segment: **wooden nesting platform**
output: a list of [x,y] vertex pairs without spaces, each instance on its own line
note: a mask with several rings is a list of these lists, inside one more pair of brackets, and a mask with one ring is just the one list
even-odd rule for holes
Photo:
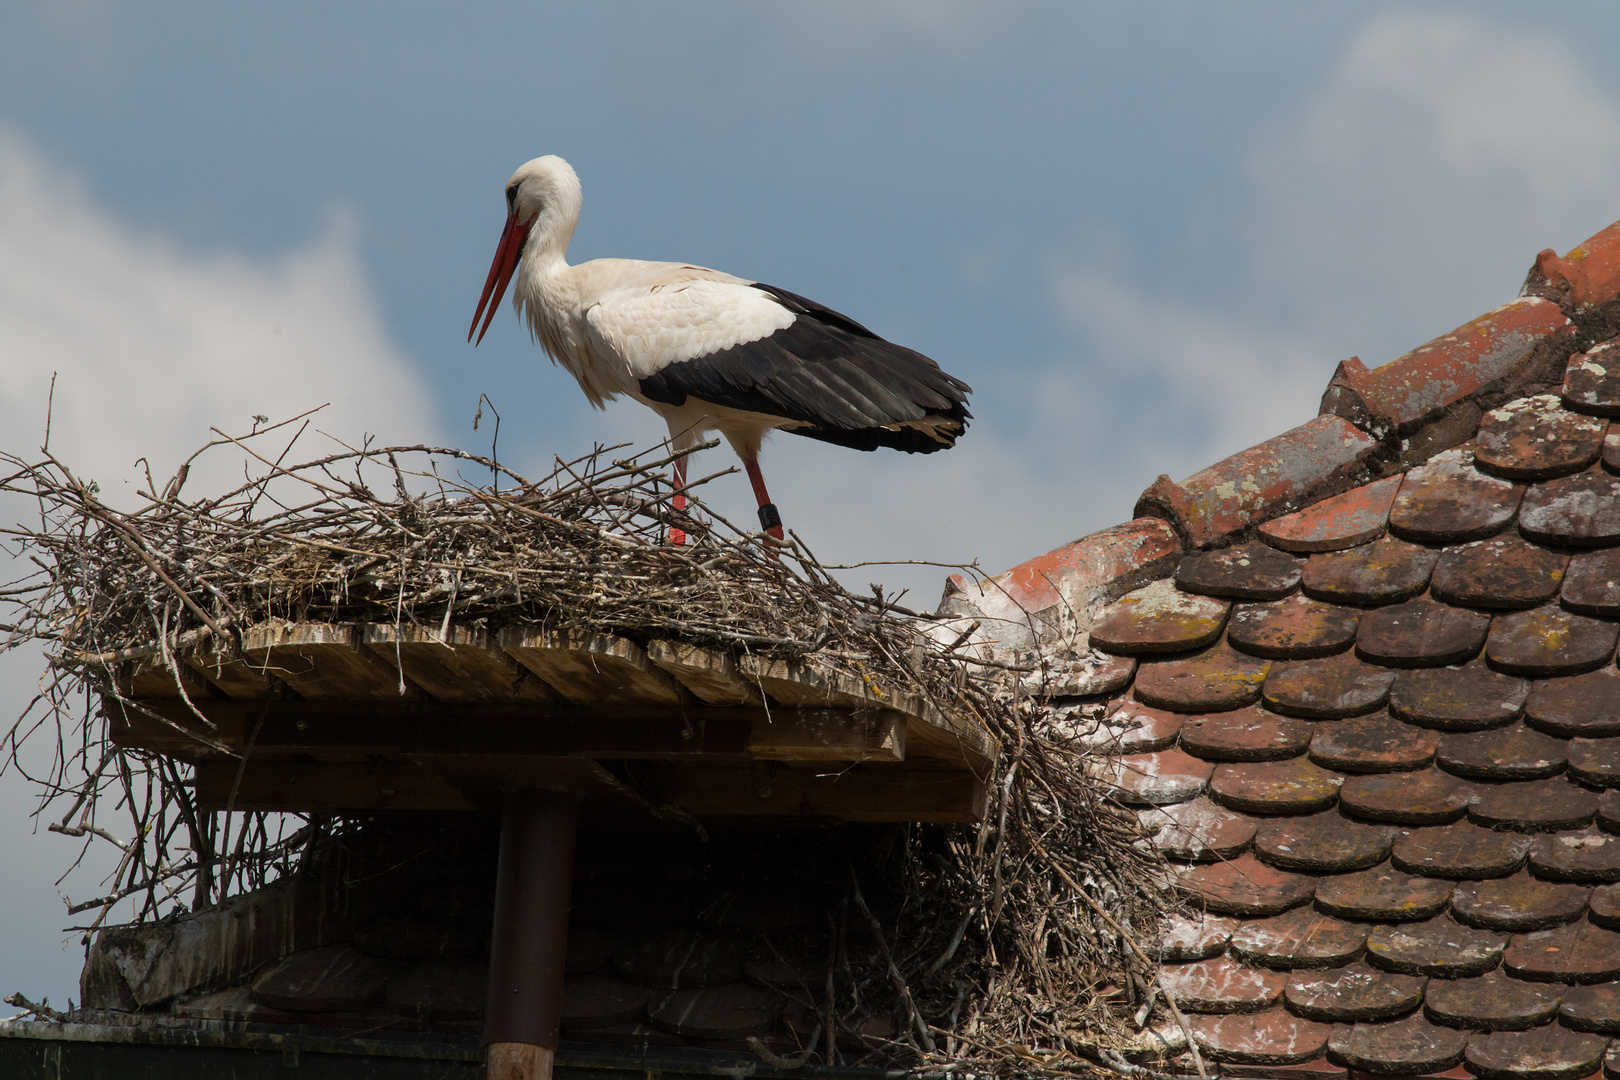
[[777,816],[859,821],[975,821],[984,813],[984,774],[994,746],[982,730],[949,720],[921,700],[817,663],[731,656],[665,640],[642,645],[610,635],[587,636],[514,625],[497,633],[452,624],[445,633],[414,626],[274,622],[246,631],[241,655],[225,658],[205,648],[183,655],[180,675],[148,662],[127,662],[114,675],[128,705],[109,695],[104,700],[115,744],[179,757],[196,765],[197,798],[205,809],[313,811],[465,811],[497,809],[503,787],[565,785],[599,811],[644,816],[669,803],[700,817]]

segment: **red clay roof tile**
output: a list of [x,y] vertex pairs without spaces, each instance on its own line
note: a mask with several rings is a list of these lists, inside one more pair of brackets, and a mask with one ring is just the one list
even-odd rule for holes
[[1334,603],[1368,605],[1395,603],[1409,599],[1425,590],[1439,555],[1438,551],[1387,536],[1368,544],[1345,551],[1313,557],[1308,560],[1302,576],[1302,586],[1305,593],[1313,598]]
[[1262,524],[1257,532],[1265,541],[1285,551],[1300,553],[1329,552],[1358,546],[1383,536],[1387,529],[1388,514],[1402,478],[1398,475],[1373,482],[1327,498],[1306,508]]
[[1540,985],[1508,977],[1500,971],[1494,971],[1469,979],[1431,981],[1425,992],[1424,1012],[1433,1021],[1450,1026],[1474,1030],[1495,1031],[1522,1031],[1545,1024],[1557,1014],[1562,995],[1561,988]]
[[1211,912],[1247,916],[1273,915],[1310,901],[1318,882],[1315,877],[1282,871],[1266,866],[1248,854],[1230,860],[1194,867],[1178,874],[1177,886]]
[[1546,778],[1564,771],[1569,757],[1569,747],[1566,741],[1548,736],[1519,724],[1489,731],[1447,734],[1440,739],[1435,760],[1442,769],[1462,777],[1497,780],[1529,780]]
[[1594,235],[1561,257],[1551,248],[1538,253],[1535,268],[1545,279],[1568,284],[1571,299],[1578,304],[1600,304],[1614,298],[1620,291],[1620,221]]
[[1600,787],[1620,787],[1620,738],[1611,737],[1600,739],[1575,739],[1570,742],[1568,749],[1569,772],[1572,777],[1587,784]]
[[1189,555],[1179,565],[1174,578],[1177,587],[1189,593],[1247,601],[1277,600],[1292,593],[1299,586],[1302,564],[1295,557],[1259,542],[1252,542],[1231,547]]
[[1520,932],[1546,929],[1574,921],[1584,913],[1592,890],[1582,885],[1542,881],[1524,871],[1504,878],[1466,882],[1460,885],[1452,896],[1452,916],[1467,925],[1502,931]]
[[1607,550],[1577,554],[1570,561],[1561,590],[1561,601],[1564,606],[1577,613],[1599,617],[1620,617],[1620,548],[1611,548]]
[[1191,656],[1173,659],[1144,661],[1139,667],[1134,689],[1138,699],[1152,706],[1186,712],[1210,712],[1243,707],[1259,699],[1271,662],[1235,652],[1223,640]]
[[1329,811],[1305,816],[1292,816],[1268,819],[1255,836],[1255,850],[1259,859],[1283,869],[1316,873],[1337,873],[1368,868],[1381,863],[1389,854],[1398,832],[1393,827],[1369,825],[1349,820],[1337,813]]
[[1536,609],[1500,615],[1493,620],[1486,646],[1486,656],[1492,665],[1506,673],[1535,677],[1554,675],[1572,675],[1595,670],[1608,663],[1614,656],[1616,642],[1620,637],[1620,624],[1574,614],[1551,604]]
[[1153,833],[1155,847],[1169,857],[1186,861],[1212,861],[1232,858],[1247,850],[1260,824],[1257,819],[1225,808],[1202,796],[1196,799],[1169,806],[1146,808],[1138,811],[1139,822]]
[[1481,786],[1478,797],[1469,808],[1469,819],[1486,828],[1527,833],[1542,833],[1583,828],[1592,821],[1596,814],[1597,794],[1562,779],[1544,780]]
[[1395,719],[1385,711],[1365,716],[1316,725],[1309,750],[1311,759],[1326,768],[1353,773],[1379,773],[1419,769],[1433,760],[1438,742],[1438,735]]
[[1225,957],[1210,960],[1164,966],[1159,978],[1183,1010],[1204,1013],[1260,1012],[1280,1000],[1287,978],[1286,974],[1256,968]]
[[1394,843],[1391,863],[1398,869],[1412,874],[1457,879],[1494,878],[1511,873],[1523,865],[1529,848],[1529,839],[1523,836],[1486,829],[1466,821],[1458,821],[1449,825],[1411,829]]
[[1424,920],[1437,915],[1447,907],[1454,885],[1451,881],[1405,874],[1386,864],[1366,870],[1325,878],[1318,885],[1315,896],[1317,909],[1349,919],[1401,922]]
[[1616,339],[1612,338],[1594,345],[1586,351],[1572,354],[1567,363],[1561,395],[1565,407],[1580,412],[1603,416],[1620,416],[1620,354],[1615,351]]
[[1376,1024],[1358,1023],[1348,1030],[1341,1029],[1331,1037],[1328,1046],[1330,1054],[1355,1068],[1383,1075],[1394,1073],[1411,1074],[1431,1074],[1453,1067],[1462,1061],[1469,1037],[1466,1031],[1434,1025],[1419,1012],[1405,1019]]
[[[1332,1032],[1331,1027],[1294,1016],[1282,1009],[1271,1009],[1252,1016],[1202,1016],[1192,1022],[1194,1036],[1203,1050],[1216,1062],[1258,1065],[1299,1065],[1321,1056]],[[1250,1073],[1228,1073],[1228,1075],[1254,1075]]]
[[1277,712],[1312,719],[1336,719],[1373,712],[1384,704],[1396,674],[1393,670],[1364,663],[1351,652],[1325,658],[1277,664],[1265,681],[1263,695],[1267,706]]
[[1520,531],[1528,538],[1541,543],[1571,547],[1600,547],[1620,542],[1620,481],[1604,473],[1588,471],[1530,487],[1520,507]]
[[1557,395],[1545,394],[1509,402],[1483,414],[1473,451],[1476,466],[1493,474],[1515,480],[1546,480],[1580,471],[1598,460],[1607,423],[1602,419],[1565,410]]
[[1530,847],[1530,863],[1532,870],[1543,877],[1555,880],[1600,883],[1620,881],[1620,838],[1589,828],[1577,833],[1562,833],[1537,836]]
[[1312,725],[1251,706],[1243,709],[1190,718],[1181,730],[1181,748],[1197,756],[1215,761],[1272,761],[1296,757],[1304,753],[1312,737]]
[[1572,987],[1565,989],[1559,1015],[1563,1024],[1575,1030],[1609,1035],[1620,1034],[1620,985],[1609,983]]
[[1097,763],[1098,771],[1113,788],[1117,797],[1127,804],[1157,806],[1185,802],[1201,794],[1207,785],[1215,765],[1190,756],[1176,748],[1159,751],[1101,759]]
[[1363,952],[1368,932],[1367,925],[1348,923],[1305,907],[1300,907],[1280,915],[1243,922],[1232,934],[1231,947],[1234,956],[1249,963],[1276,969],[1325,969],[1341,967],[1358,958]]
[[1556,1024],[1548,1024],[1539,1028],[1523,1032],[1502,1032],[1476,1036],[1470,1039],[1466,1054],[1467,1064],[1484,1080],[1580,1080],[1595,1073],[1603,1062],[1608,1042],[1602,1037],[1568,1030]]
[[1416,771],[1357,776],[1347,779],[1340,791],[1340,799],[1345,808],[1356,815],[1375,821],[1414,825],[1445,824],[1463,817],[1475,795],[1472,788],[1458,778],[1431,768]]
[[1292,1010],[1310,1019],[1338,1023],[1387,1020],[1412,1012],[1421,1002],[1427,981],[1425,977],[1389,972],[1358,962],[1341,968],[1319,972],[1297,972],[1291,977],[1285,990],[1285,1000]]
[[1451,547],[1442,553],[1431,580],[1431,596],[1449,604],[1488,609],[1516,610],[1533,608],[1559,594],[1569,559],[1568,554],[1555,552],[1533,545],[1514,535],[1504,534],[1489,539]]
[[1483,663],[1477,662],[1454,668],[1410,670],[1401,672],[1391,688],[1390,713],[1415,724],[1444,731],[1472,731],[1500,727],[1512,723],[1523,710],[1532,685],[1524,680],[1496,673]]
[[1610,666],[1597,671],[1573,677],[1538,681],[1532,684],[1525,706],[1526,721],[1539,729],[1560,737],[1606,737],[1620,735],[1620,672]]
[[1449,407],[1494,388],[1513,376],[1516,369],[1545,338],[1568,333],[1574,328],[1556,304],[1537,298],[1520,298],[1493,310],[1376,369],[1369,370],[1356,359],[1340,364],[1322,401],[1322,412],[1336,414],[1367,430],[1405,434],[1425,422],[1439,418]]
[[1296,594],[1285,599],[1266,603],[1240,604],[1235,607],[1228,625],[1228,642],[1239,650],[1270,659],[1305,659],[1326,656],[1345,651],[1353,645],[1361,614],[1358,610],[1310,599],[1302,594]]
[[1512,938],[1504,955],[1504,968],[1520,978],[1541,982],[1591,983],[1608,981],[1620,975],[1620,934],[1584,921],[1578,921],[1562,926],[1516,935]]
[[1381,924],[1369,934],[1368,951],[1371,962],[1382,968],[1407,974],[1459,978],[1482,974],[1496,967],[1506,946],[1507,935],[1465,926],[1446,915],[1440,915],[1423,922]]
[[1286,514],[1350,486],[1365,474],[1365,460],[1377,446],[1374,440],[1336,416],[1319,416],[1294,429],[1226,459],[1176,484],[1163,475],[1143,493],[1136,505],[1135,515],[1160,517],[1172,522],[1197,549],[1215,545],[1252,525]]
[[1356,654],[1371,663],[1400,668],[1441,667],[1464,663],[1478,653],[1486,638],[1492,620],[1488,615],[1421,597],[1402,604],[1377,609],[1366,614],[1358,626]]
[[1162,962],[1194,961],[1215,958],[1223,953],[1232,933],[1240,924],[1239,919],[1196,912],[1184,914],[1172,912],[1166,919],[1162,933],[1147,951]]
[[1206,647],[1219,637],[1231,607],[1228,601],[1183,592],[1167,580],[1160,580],[1127,594],[1099,614],[1090,631],[1091,645],[1104,651],[1124,654],[1185,652]]
[[1211,798],[1223,805],[1243,812],[1267,814],[1300,814],[1325,809],[1336,802],[1343,777],[1319,767],[1303,756],[1288,760],[1219,765],[1210,781]]
[[1524,486],[1486,474],[1473,467],[1470,453],[1453,449],[1408,472],[1390,510],[1390,531],[1404,540],[1432,544],[1454,543],[1488,538],[1503,530],[1516,514],[1524,492]]

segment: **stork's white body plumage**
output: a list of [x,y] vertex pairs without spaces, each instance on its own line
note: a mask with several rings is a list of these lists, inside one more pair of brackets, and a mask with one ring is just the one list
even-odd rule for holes
[[[920,354],[885,341],[846,317],[783,290],[698,266],[605,258],[570,266],[565,257],[582,205],[576,173],[560,158],[547,156],[522,165],[507,184],[508,222],[472,326],[488,325],[514,271],[514,303],[549,356],[572,373],[591,403],[599,408],[620,395],[630,396],[664,417],[676,450],[691,447],[707,432],[720,431],[743,460],[761,505],[761,523],[780,540],[781,528],[758,471],[757,458],[764,433],[778,428],[867,450],[884,445],[919,453],[949,447],[966,427],[968,387]],[[677,483],[684,483],[685,458],[677,461]]]

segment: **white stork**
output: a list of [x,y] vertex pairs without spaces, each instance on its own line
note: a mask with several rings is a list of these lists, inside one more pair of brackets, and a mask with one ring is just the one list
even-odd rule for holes
[[[706,432],[717,430],[728,440],[745,466],[758,502],[761,527],[778,542],[784,537],[779,513],[769,499],[757,460],[764,434],[774,428],[866,451],[882,447],[925,453],[950,447],[967,426],[966,398],[971,388],[919,353],[884,340],[845,316],[785,290],[694,265],[605,258],[570,267],[565,255],[581,211],[581,186],[573,169],[559,156],[542,156],[519,167],[505,186],[508,216],[469,334],[481,341],[515,272],[514,304],[549,357],[572,373],[593,406],[626,394],[664,417],[676,453],[694,446]],[[675,460],[676,510],[685,506],[686,457]],[[672,528],[671,542],[684,543],[684,534]]]

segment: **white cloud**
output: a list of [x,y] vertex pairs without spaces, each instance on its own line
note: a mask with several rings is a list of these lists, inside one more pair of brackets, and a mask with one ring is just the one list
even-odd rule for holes
[[[0,448],[25,457],[41,444],[52,373],[57,374],[50,448],[84,477],[94,477],[113,500],[133,506],[134,461],[147,456],[161,482],[185,455],[208,439],[211,424],[239,433],[257,412],[280,418],[328,401],[319,426],[349,440],[368,431],[412,442],[437,437],[428,396],[407,358],[390,342],[354,249],[352,230],[339,221],[305,248],[269,258],[224,253],[199,255],[130,228],[92,200],[82,183],[41,158],[12,133],[0,134]],[[9,924],[0,939],[0,992],[45,993],[58,1005],[75,992],[80,950],[58,932],[69,922],[53,881],[77,853],[74,840],[28,830],[25,814],[33,809],[31,791],[11,772],[0,777],[0,865],[0,903]],[[0,732],[31,698],[41,662],[37,651],[25,650],[0,657]],[[78,900],[94,896],[106,867],[94,858],[63,887]],[[208,475],[194,475],[188,494],[230,481],[236,470],[226,453]],[[0,505],[0,520],[14,520],[23,507]],[[36,760],[49,749],[44,742],[31,747]],[[328,449],[311,439],[310,457]]]
[[[1515,296],[1538,250],[1552,245],[1564,251],[1620,215],[1613,177],[1620,173],[1620,106],[1602,93],[1568,42],[1466,15],[1398,12],[1376,15],[1359,30],[1316,92],[1253,155],[1251,205],[1239,215],[1248,249],[1232,251],[1231,303],[1215,310],[1122,282],[1089,266],[1058,270],[1053,287],[1059,310],[1108,357],[1107,399],[1129,407],[1093,409],[1093,420],[1113,443],[1177,479],[1313,417],[1336,362],[1354,353],[1373,367]],[[1147,396],[1124,384],[1140,376],[1153,378]]]

